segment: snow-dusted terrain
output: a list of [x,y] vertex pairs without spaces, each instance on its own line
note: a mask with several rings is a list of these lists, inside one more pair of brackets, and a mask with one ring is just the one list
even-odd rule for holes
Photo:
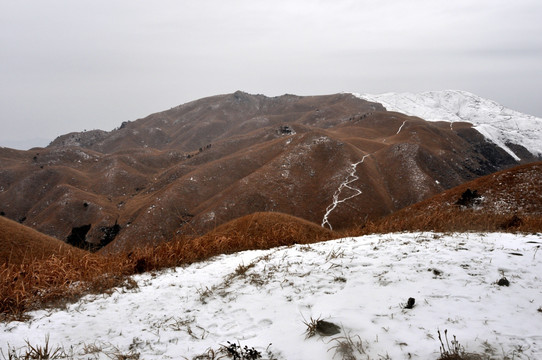
[[506,144],[511,143],[523,146],[535,156],[542,156],[542,119],[534,116],[524,114],[507,108],[491,100],[485,99],[468,92],[455,90],[447,90],[443,91],[434,91],[419,93],[387,93],[375,95],[369,94],[353,94],[365,100],[381,103],[387,110],[400,112],[409,115],[416,116],[428,121],[447,121],[451,123],[459,121],[472,123],[476,129],[488,139],[505,150],[519,162],[519,156]]
[[[449,339],[454,335],[466,351],[488,354],[493,359],[542,359],[542,254],[539,250],[542,236],[495,233],[462,233],[445,235],[436,233],[397,233],[336,240],[323,243],[220,256],[208,261],[153,274],[134,276],[140,288],[133,290],[118,290],[111,295],[89,296],[63,310],[33,312],[29,321],[0,324],[0,347],[7,358],[8,348],[20,352],[26,344],[43,345],[48,334],[50,347],[63,346],[64,350],[81,359],[110,358],[139,359],[192,359],[201,354],[215,352],[229,341],[261,351],[263,358],[286,359],[341,359],[333,354],[347,338],[364,349],[354,353],[358,359],[435,359],[440,356],[437,330],[447,330]],[[319,319],[339,325],[343,331],[338,335],[306,337],[307,323]],[[510,286],[499,286],[496,282],[505,276]],[[411,296],[416,300],[412,309],[404,308]]]

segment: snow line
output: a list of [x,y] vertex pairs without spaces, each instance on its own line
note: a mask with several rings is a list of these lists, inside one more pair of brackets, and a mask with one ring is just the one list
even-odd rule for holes
[[[356,167],[360,164],[364,162],[365,158],[371,154],[366,154],[360,161],[355,163],[351,164],[351,169],[349,173],[344,182],[340,184],[340,185],[333,195],[333,203],[328,206],[321,225],[324,228],[326,224],[332,231],[332,227],[329,222],[328,218],[331,213],[339,204],[351,199],[361,194],[363,192],[356,188],[354,188],[349,185],[360,178],[356,174]],[[339,196],[344,188],[347,188],[356,192],[356,193],[350,196],[343,199],[339,200]]]

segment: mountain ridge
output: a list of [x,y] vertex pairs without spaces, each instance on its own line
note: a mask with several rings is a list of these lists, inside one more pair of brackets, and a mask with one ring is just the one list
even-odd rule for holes
[[[75,240],[113,252],[165,241],[177,235],[188,234],[200,235],[225,222],[256,212],[267,211],[282,212],[336,229],[344,229],[371,219],[379,218],[469,180],[516,165],[518,161],[467,123],[429,122],[420,118],[386,110],[382,105],[348,94],[309,96],[285,95],[273,98],[237,92],[201,99],[127,123],[110,132],[100,130],[62,135],[46,148],[23,151],[0,148],[0,209],[6,216],[64,241]],[[537,160],[526,150],[522,162]]]

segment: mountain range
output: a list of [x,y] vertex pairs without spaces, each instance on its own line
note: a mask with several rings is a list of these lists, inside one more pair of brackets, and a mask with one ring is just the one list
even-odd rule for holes
[[470,180],[523,163],[540,160],[542,156],[542,119],[517,113],[469,93],[454,91],[408,94],[363,95],[346,93],[321,96],[277,96],[254,95],[238,92],[201,99],[121,125],[112,131],[93,130],[60,136],[47,147],[22,151],[0,147],[0,214],[41,232],[79,247],[107,252],[128,250],[136,246],[161,243],[179,235],[201,235],[231,220],[256,212],[266,211],[287,213],[335,230],[347,229],[385,216]]

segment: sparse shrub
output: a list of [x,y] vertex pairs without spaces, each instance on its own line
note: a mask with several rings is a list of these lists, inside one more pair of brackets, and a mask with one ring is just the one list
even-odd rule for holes
[[516,228],[520,227],[523,223],[522,219],[515,214],[510,218],[501,223],[499,227],[502,230],[507,230]]
[[444,339],[442,338],[440,330],[438,330],[438,336],[440,343],[440,351],[441,355],[437,360],[483,360],[483,357],[481,355],[473,353],[467,353],[462,345],[461,346],[455,335],[453,336],[453,340],[449,341],[447,334],[447,328],[444,332]]
[[[194,360],[217,360],[221,359],[248,360],[252,360],[263,359],[261,352],[257,350],[253,347],[243,346],[243,347],[238,343],[232,343],[227,340],[227,345],[221,345],[220,350],[215,350],[211,348],[207,349],[205,353],[196,356],[191,359]],[[266,350],[266,359],[270,360],[274,360],[276,359],[274,355],[269,348],[273,344],[269,344]],[[188,360],[186,357],[184,359]]]
[[54,348],[50,348],[49,343],[49,337],[48,334],[45,338],[45,343],[43,346],[39,345],[32,345],[27,339],[26,344],[26,348],[19,351],[19,352],[14,348],[8,348],[8,352],[7,359],[2,350],[0,352],[5,360],[13,360],[42,359],[61,359],[67,356],[63,348],[59,347]]
[[344,257],[344,249],[332,249],[326,256],[326,261],[331,261],[331,260],[340,258]]
[[83,344],[82,353],[83,355],[96,354],[100,353],[103,351],[103,347],[100,345],[96,343],[92,343],[88,344]]
[[316,335],[317,333],[317,324],[319,320],[320,322],[320,318],[315,319],[311,317],[308,321],[304,319],[303,318],[303,323],[306,327],[305,334],[305,338],[307,339],[312,337]]
[[466,191],[462,193],[461,197],[456,201],[456,205],[463,206],[469,208],[474,207],[472,206],[476,205],[480,204],[481,200],[481,196],[479,195],[477,190],[471,191],[473,190],[467,189]]
[[140,354],[136,352],[131,351],[125,354],[120,352],[118,352],[108,354],[108,357],[115,360],[139,360],[140,358]]
[[456,360],[462,359],[461,354],[465,352],[463,348],[458,341],[455,335],[453,336],[453,340],[450,342],[447,335],[447,329],[445,329],[444,332],[445,339],[443,339],[440,330],[438,330],[438,336],[440,343],[440,351],[441,355],[439,360],[453,360],[458,359]]
[[136,274],[140,274],[150,270],[148,263],[146,259],[142,257],[137,259],[134,266],[134,273]]
[[246,345],[242,348],[240,344],[232,343],[228,342],[228,346],[222,346],[223,352],[230,358],[236,360],[256,360],[262,358],[261,352],[254,349],[254,347],[250,348]]
[[234,276],[244,276],[249,269],[255,266],[255,263],[252,263],[248,265],[240,264],[238,266],[235,270],[234,274],[236,275]]

